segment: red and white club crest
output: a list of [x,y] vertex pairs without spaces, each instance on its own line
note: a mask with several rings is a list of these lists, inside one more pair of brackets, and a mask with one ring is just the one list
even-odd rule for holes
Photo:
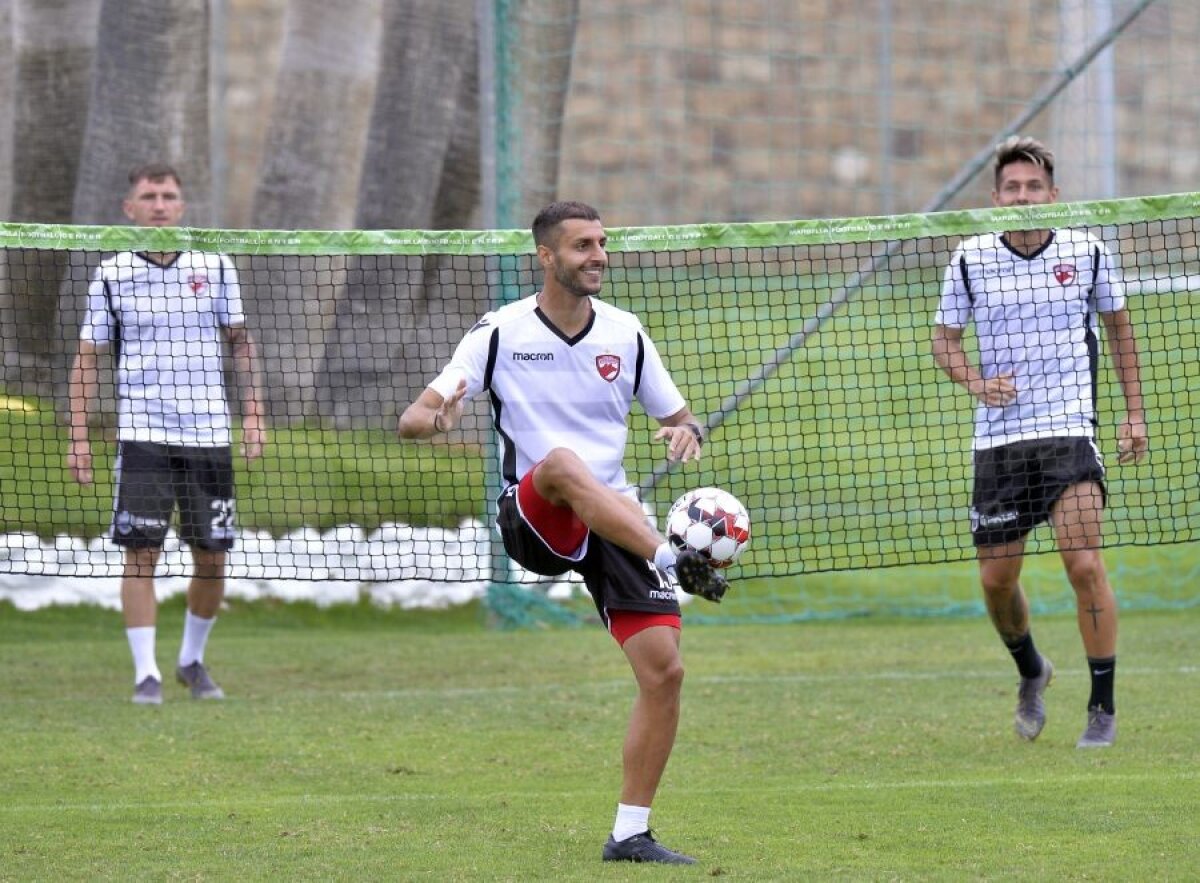
[[208,283],[207,277],[203,274],[194,274],[188,277],[188,284],[194,294],[200,294]]
[[621,360],[619,356],[606,354],[597,356],[595,360],[598,372],[603,379],[611,383],[615,381],[619,375],[621,370]]
[[1076,267],[1071,264],[1059,264],[1054,266],[1053,271],[1056,279],[1060,284],[1065,285],[1071,282],[1076,277]]

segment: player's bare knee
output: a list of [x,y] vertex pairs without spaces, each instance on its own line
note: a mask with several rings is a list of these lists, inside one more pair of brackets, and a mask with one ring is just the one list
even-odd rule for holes
[[984,561],[979,572],[980,584],[985,595],[991,602],[1002,602],[1009,600],[1020,588],[1021,567],[1019,558],[998,558]]
[[555,490],[562,491],[592,476],[586,464],[575,452],[565,448],[553,448],[538,465],[536,478],[539,485]]
[[685,675],[685,670],[681,660],[677,658],[673,665],[667,670],[665,678],[671,689],[677,692],[681,691]]
[[1105,573],[1102,563],[1097,556],[1082,556],[1067,563],[1066,571],[1068,579],[1077,594],[1081,596],[1091,596],[1103,582]]
[[661,653],[630,655],[630,660],[640,692],[661,699],[667,699],[680,693],[684,677],[684,668],[680,654],[663,652]]
[[684,671],[681,664],[647,673],[638,679],[639,687],[643,693],[660,701],[670,701],[677,700],[681,694],[684,677]]
[[128,578],[150,578],[154,576],[161,550],[156,547],[127,549],[124,558],[124,564],[123,575]]
[[1018,590],[1020,584],[1018,579],[1010,579],[1003,575],[986,575],[981,576],[981,588],[986,598],[994,602],[1004,602],[1009,600]]
[[548,468],[556,472],[563,472],[572,473],[579,469],[587,469],[586,465],[577,453],[568,448],[557,447],[550,450],[542,460],[541,467]]
[[192,548],[193,576],[204,579],[220,579],[224,577],[225,571],[226,554],[222,551],[216,551],[197,548]]

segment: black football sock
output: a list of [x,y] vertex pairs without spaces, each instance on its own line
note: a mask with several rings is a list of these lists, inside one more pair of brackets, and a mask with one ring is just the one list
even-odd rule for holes
[[1097,658],[1087,657],[1091,680],[1091,691],[1088,706],[1089,710],[1098,708],[1109,714],[1115,714],[1114,693],[1115,669],[1116,660],[1115,656],[1107,658]]
[[1033,641],[1031,632],[1027,632],[1024,636],[1012,643],[1004,641],[1017,666],[1021,677],[1025,679],[1032,679],[1041,675],[1043,666],[1041,656],[1037,651]]

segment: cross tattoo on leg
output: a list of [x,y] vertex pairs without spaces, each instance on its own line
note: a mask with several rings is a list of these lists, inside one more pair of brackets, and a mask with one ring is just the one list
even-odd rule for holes
[[1099,631],[1098,615],[1105,610],[1096,606],[1094,601],[1091,606],[1084,611],[1092,615],[1094,631]]

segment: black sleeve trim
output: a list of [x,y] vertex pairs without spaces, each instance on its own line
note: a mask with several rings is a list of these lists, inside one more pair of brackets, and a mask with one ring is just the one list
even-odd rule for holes
[[498,353],[499,339],[499,328],[495,328],[492,332],[489,342],[488,356],[483,381],[483,391],[490,391]]
[[636,396],[640,388],[645,358],[645,347],[644,338],[640,330],[637,336],[637,353],[635,361],[635,372],[633,390],[633,394]]
[[110,342],[112,349],[113,368],[118,367],[121,353],[122,330],[119,314],[113,301],[113,296],[109,282],[106,278],[103,282],[105,300],[112,323]]

